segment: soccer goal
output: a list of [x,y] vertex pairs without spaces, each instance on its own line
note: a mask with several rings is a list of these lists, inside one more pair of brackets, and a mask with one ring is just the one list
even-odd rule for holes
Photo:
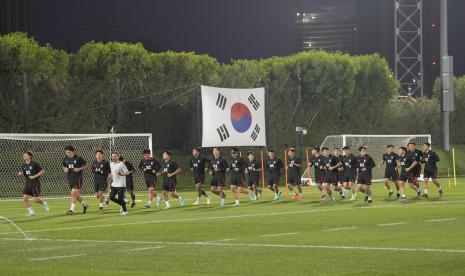
[[[339,147],[342,155],[342,149],[345,145],[351,147],[353,153],[356,155],[358,151],[358,147],[363,146],[367,147],[368,153],[374,159],[377,166],[381,160],[382,156],[386,151],[386,146],[390,144],[394,145],[397,154],[397,148],[401,146],[405,146],[410,142],[414,142],[420,150],[421,145],[426,142],[431,143],[431,135],[357,135],[349,134],[347,135],[337,135],[327,136],[321,145],[321,147],[325,146],[329,148]],[[383,181],[384,173],[384,167],[380,169],[377,168],[373,169],[373,181],[378,182]],[[302,183],[308,184],[309,181],[306,169],[302,177]],[[314,185],[313,171],[311,168],[311,176],[310,183]]]
[[[73,145],[76,149],[76,154],[82,156],[90,165],[95,159],[95,151],[100,148],[105,152],[105,157],[109,162],[111,151],[118,151],[136,167],[142,156],[142,150],[147,149],[152,149],[152,134],[0,134],[0,199],[9,199],[21,197],[24,181],[22,177],[16,176],[22,163],[22,154],[24,150],[28,150],[34,153],[33,159],[36,161],[45,169],[46,173],[41,179],[41,192],[44,197],[62,197],[69,196],[68,185],[67,187],[66,176],[63,172],[62,163],[64,156],[64,150],[67,145]],[[93,194],[93,177],[91,171],[88,169],[83,172],[83,179],[82,194]],[[134,175],[135,190],[141,190],[146,188],[143,185],[143,177],[139,172]]]

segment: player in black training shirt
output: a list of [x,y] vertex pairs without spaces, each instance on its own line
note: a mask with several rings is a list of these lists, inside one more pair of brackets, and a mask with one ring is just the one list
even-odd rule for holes
[[81,195],[80,191],[82,184],[82,171],[89,166],[85,160],[81,157],[75,154],[75,150],[73,146],[67,146],[65,149],[65,156],[63,160],[63,170],[67,176],[68,184],[70,189],[71,199],[71,205],[70,210],[66,213],[70,215],[74,214],[77,202],[81,203],[83,207],[83,213],[86,214],[88,207],[88,205]]
[[[406,187],[405,183],[413,184],[413,180],[412,171],[414,167],[415,167],[417,162],[414,157],[415,156],[407,154],[407,148],[405,147],[400,147],[399,150],[399,163],[400,169],[399,182],[399,186],[401,195],[399,199],[403,203],[406,199],[406,190],[405,192]],[[414,186],[410,186],[414,189],[415,189]]]
[[177,193],[176,188],[177,181],[176,176],[178,174],[182,171],[180,167],[178,167],[177,163],[171,159],[171,152],[166,150],[163,153],[163,161],[162,170],[156,175],[163,176],[163,183],[162,187],[163,191],[162,196],[165,203],[165,209],[170,209],[171,207],[169,200],[170,196],[178,200],[180,207],[184,206],[184,198]]
[[[293,194],[292,198],[298,200],[304,199],[303,198],[301,184],[301,179],[300,168],[302,165],[301,159],[295,156],[295,149],[293,148],[289,148],[287,152],[288,156],[287,165],[287,179],[286,183],[289,190],[289,191],[293,192]],[[297,186],[297,192],[293,191],[293,186]]]
[[357,172],[357,167],[358,163],[357,159],[358,158],[353,155],[350,147],[348,146],[344,146],[343,149],[344,155],[342,158],[342,165],[344,169],[343,181],[343,185],[344,185],[346,189],[350,189],[352,194],[350,201],[351,199],[351,201],[355,200],[357,191],[357,185],[355,184],[356,180]]
[[[134,208],[136,205],[136,201],[135,203],[136,197],[134,191],[134,184],[133,175],[135,171],[135,168],[133,164],[124,157],[120,155],[120,159],[126,167],[129,173],[130,174],[126,176],[126,191],[130,194],[131,200],[131,208]],[[127,200],[125,197],[125,201],[127,202]]]
[[108,176],[111,172],[110,163],[104,159],[104,155],[102,150],[97,150],[95,153],[96,158],[93,162],[91,167],[94,178],[94,191],[97,198],[99,202],[99,210],[103,212],[103,207],[105,199],[104,198],[104,193],[106,192],[108,184],[107,185],[108,180]]
[[315,146],[313,147],[312,148],[312,156],[310,160],[310,166],[313,167],[315,176],[314,180],[318,188],[322,194],[322,198],[326,198],[326,191],[323,187],[324,178],[326,172],[324,162],[324,157],[320,155],[320,148],[316,146]]
[[381,168],[384,164],[385,166],[384,181],[386,187],[389,191],[388,198],[391,198],[393,194],[393,191],[390,184],[391,179],[395,184],[397,191],[397,198],[401,197],[400,196],[398,178],[398,176],[397,161],[399,157],[397,153],[394,152],[394,145],[387,145],[387,152],[383,154],[381,164],[380,162],[379,168]]
[[360,190],[365,193],[365,199],[368,203],[372,203],[371,178],[372,180],[372,169],[376,166],[374,161],[371,156],[368,155],[366,147],[362,146],[359,149],[360,154],[358,158],[357,169],[358,167],[358,173],[357,184],[361,185]]
[[220,206],[224,206],[224,200],[226,196],[224,192],[225,181],[225,177],[226,171],[229,171],[229,167],[228,163],[225,159],[221,157],[221,152],[220,148],[216,147],[213,150],[213,159],[210,163],[210,174],[212,175],[211,186],[211,192],[215,194],[220,196]]
[[[338,184],[337,174],[338,172],[338,168],[341,165],[336,157],[330,154],[329,149],[328,147],[323,147],[322,150],[324,161],[326,171],[324,179],[324,187],[326,191],[330,196],[331,201],[334,201],[333,187],[336,187]],[[326,200],[326,197],[323,197],[322,200]]]
[[432,182],[438,187],[439,196],[442,197],[443,193],[442,185],[438,182],[437,177],[437,165],[436,163],[440,160],[437,154],[433,151],[431,151],[431,147],[430,143],[424,143],[423,146],[423,157],[420,162],[425,164],[424,169],[424,197],[428,197],[428,189],[429,179],[431,178]]
[[192,152],[192,157],[190,161],[190,169],[193,174],[195,189],[197,193],[197,197],[194,205],[200,205],[200,199],[202,195],[206,198],[207,204],[211,204],[211,199],[202,188],[202,187],[205,182],[205,175],[207,167],[209,160],[201,155],[201,151],[200,148],[194,148]]
[[256,200],[256,196],[249,190],[244,187],[245,175],[245,171],[247,167],[246,161],[241,157],[239,155],[239,148],[232,148],[230,154],[231,152],[231,158],[229,163],[230,167],[229,168],[231,172],[231,189],[232,195],[234,202],[233,206],[239,206],[240,202],[238,196],[238,188],[240,193],[249,195],[249,199]]
[[33,154],[29,151],[25,151],[23,154],[23,159],[24,163],[22,164],[21,169],[18,173],[18,176],[22,176],[25,177],[25,185],[23,191],[23,201],[28,211],[28,216],[35,216],[35,213],[33,209],[30,201],[30,197],[32,197],[33,201],[39,204],[42,204],[45,211],[49,211],[49,207],[47,203],[42,200],[40,194],[40,177],[44,175],[45,173],[44,169],[36,162],[32,160]]
[[275,156],[275,153],[273,149],[269,149],[268,152],[268,157],[265,162],[265,168],[267,172],[267,176],[268,188],[274,192],[274,200],[279,200],[281,193],[278,186],[279,185],[279,181],[281,174],[281,170],[283,167],[283,163],[279,157]]
[[342,199],[345,199],[347,195],[347,192],[343,184],[344,182],[343,177],[344,179],[344,169],[342,161],[342,157],[340,154],[340,150],[338,147],[334,147],[333,150],[333,154],[338,161],[338,162],[340,165],[337,169],[337,180],[338,182],[336,188],[335,186],[335,191],[339,191],[340,195]]
[[247,155],[248,160],[247,161],[247,169],[246,169],[248,185],[249,189],[253,191],[257,199],[261,197],[261,192],[258,188],[260,179],[260,173],[262,169],[261,166],[260,162],[255,159],[255,154],[252,152],[248,152]]
[[421,196],[421,190],[420,185],[418,181],[419,176],[420,178],[421,168],[421,161],[423,154],[420,150],[416,149],[416,146],[414,142],[409,142],[407,146],[408,150],[406,154],[408,155],[412,155],[412,157],[416,162],[416,166],[412,169],[411,174],[412,172],[412,179],[413,183],[411,184],[417,192],[417,196]]
[[161,198],[157,194],[156,188],[157,176],[157,172],[160,170],[161,166],[159,162],[151,156],[151,152],[149,148],[143,151],[143,159],[139,162],[138,168],[143,171],[144,178],[146,186],[148,190],[148,200],[144,207],[151,208],[153,199],[156,198],[156,204],[158,208],[161,202]]

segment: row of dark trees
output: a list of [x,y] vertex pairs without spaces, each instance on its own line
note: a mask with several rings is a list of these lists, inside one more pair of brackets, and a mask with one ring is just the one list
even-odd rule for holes
[[[386,61],[378,55],[351,56],[344,54],[319,51],[303,52],[284,57],[275,57],[258,60],[236,60],[228,64],[220,64],[214,57],[192,53],[166,52],[158,53],[148,52],[141,44],[89,42],[74,54],[54,49],[48,45],[39,45],[36,40],[23,33],[12,33],[0,37],[0,132],[77,133],[108,133],[111,127],[118,124],[120,132],[152,132],[155,146],[177,148],[184,148],[199,144],[201,123],[199,119],[199,84],[238,88],[266,86],[268,141],[274,145],[294,144],[298,138],[295,129],[297,119],[310,133],[304,137],[304,144],[318,144],[328,135],[348,133],[365,134],[381,134],[432,133],[434,142],[440,139],[440,116],[438,99],[398,100],[396,83]],[[465,118],[465,78],[457,79],[457,110],[452,117],[452,143],[465,143],[465,128],[462,123]],[[302,94],[302,112],[292,115],[296,104],[299,86]],[[117,107],[121,113],[118,122]]]

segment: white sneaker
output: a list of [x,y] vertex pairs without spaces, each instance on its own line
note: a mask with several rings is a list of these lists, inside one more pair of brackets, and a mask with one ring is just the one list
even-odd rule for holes
[[162,209],[166,210],[171,208],[171,206],[166,206]]
[[200,204],[201,203],[197,200],[192,204],[196,206]]
[[209,197],[207,197],[206,202],[207,200],[207,205],[210,205],[211,203],[211,198]]
[[26,216],[31,217],[36,215],[35,212],[31,212]]
[[238,201],[237,203],[235,203],[231,206],[240,206],[240,203]]
[[121,212],[120,215],[123,216],[127,216],[128,215],[128,211],[124,212]]
[[45,211],[49,211],[49,206],[47,202],[43,202],[43,207]]

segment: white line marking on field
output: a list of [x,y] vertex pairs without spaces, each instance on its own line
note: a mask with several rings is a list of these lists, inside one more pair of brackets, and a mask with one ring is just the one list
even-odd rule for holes
[[57,256],[44,257],[40,258],[34,258],[28,259],[31,261],[40,261],[52,259],[56,259],[69,258],[78,257],[86,255],[87,254],[77,254],[73,255]]
[[144,250],[157,249],[165,247],[163,246],[154,246],[152,247],[137,248],[129,249],[124,249],[119,251],[140,251]]
[[218,240],[208,241],[204,241],[210,243],[224,242],[229,241],[233,241],[237,239],[221,239],[223,240]]
[[357,227],[353,226],[351,227],[343,227],[328,229],[323,230],[325,231],[333,231],[348,230],[357,229]]
[[270,234],[259,236],[263,238],[271,237],[286,236],[291,235],[295,235],[299,233],[297,232],[291,232],[287,233],[284,233]]
[[434,219],[426,220],[426,222],[437,222],[452,221],[457,219],[455,218],[446,218],[442,219]]
[[375,226],[381,227],[390,226],[403,225],[408,223],[406,222],[394,222],[394,223],[378,224]]
[[[181,222],[198,221],[204,221],[239,218],[257,217],[268,216],[291,215],[302,214],[338,211],[346,211],[350,210],[355,211],[385,208],[405,208],[418,207],[428,205],[456,203],[465,203],[465,201],[461,200],[459,201],[428,202],[411,204],[406,206],[407,205],[395,204],[374,206],[358,207],[329,208],[294,211],[262,213],[222,216],[217,216],[194,218],[163,220],[142,221],[113,224],[89,225],[81,226],[39,229],[23,231],[26,233],[32,233],[69,230],[108,227],[135,225]],[[13,234],[17,232],[2,232],[0,235]]]
[[[174,245],[180,245],[184,246],[189,245],[218,246],[231,247],[244,247],[267,248],[289,248],[312,249],[329,249],[342,250],[340,249],[349,250],[382,251],[405,252],[431,252],[454,253],[465,253],[465,249],[430,248],[409,248],[387,247],[350,246],[324,245],[319,245],[303,244],[299,245],[293,244],[263,244],[219,243],[214,243],[197,241],[189,242],[178,242],[156,241],[140,241],[118,240],[87,240],[65,239],[35,239],[29,240],[10,238],[0,238],[0,240],[15,241],[22,241],[33,242],[37,241],[66,242],[76,242],[80,243],[84,242],[97,243],[114,243],[137,244],[145,244]],[[76,257],[81,255],[72,255]],[[71,256],[63,256],[66,257],[73,257]],[[50,258],[57,258],[55,257],[47,257]],[[62,255],[57,257],[63,257]]]

